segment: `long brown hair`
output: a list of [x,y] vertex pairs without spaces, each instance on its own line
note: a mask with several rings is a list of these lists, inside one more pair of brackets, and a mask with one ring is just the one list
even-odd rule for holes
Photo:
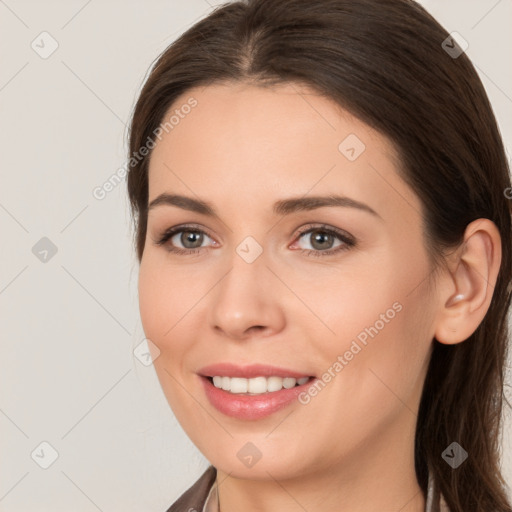
[[[447,31],[413,0],[247,0],[223,4],[186,31],[163,52],[154,64],[135,105],[129,132],[129,155],[128,190],[136,235],[137,258],[141,261],[146,237],[148,197],[148,163],[152,151],[142,158],[134,158],[144,146],[149,147],[174,100],[190,88],[221,82],[249,82],[263,87],[283,83],[303,83],[326,96],[393,141],[400,156],[400,174],[422,201],[425,242],[431,260],[442,265],[444,252],[461,244],[466,226],[475,219],[488,218],[496,224],[502,239],[502,262],[489,310],[471,338],[452,346],[435,341],[420,403],[415,440],[415,469],[419,484],[426,494],[429,471],[434,477],[436,510],[441,492],[452,512],[512,512],[499,464],[499,455],[508,331],[507,318],[511,298],[512,268],[511,208],[506,196],[511,186],[507,160],[497,124],[483,86],[471,62],[448,35]],[[468,452],[468,459],[455,470],[442,459],[442,453],[454,440]]]

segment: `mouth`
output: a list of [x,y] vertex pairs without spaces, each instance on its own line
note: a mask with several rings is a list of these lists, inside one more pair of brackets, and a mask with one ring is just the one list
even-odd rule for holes
[[214,364],[201,368],[197,373],[202,383],[205,394],[211,405],[224,415],[243,420],[255,420],[263,418],[291,405],[295,402],[299,402],[298,397],[313,383],[318,380],[314,375],[287,368],[263,364],[254,364],[242,366],[227,362]]
[[241,420],[248,420],[253,421],[262,419],[283,409],[300,403],[300,395],[306,392],[309,387],[319,379],[313,376],[302,376],[292,377],[277,375],[259,375],[252,377],[236,377],[214,373],[214,375],[199,375],[206,398],[215,409],[224,415]]

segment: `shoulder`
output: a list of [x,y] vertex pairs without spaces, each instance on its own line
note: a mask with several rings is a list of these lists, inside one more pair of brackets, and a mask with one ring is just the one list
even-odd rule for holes
[[216,470],[211,464],[194,484],[188,489],[168,508],[166,512],[193,512],[191,511],[201,512],[209,492],[216,479]]

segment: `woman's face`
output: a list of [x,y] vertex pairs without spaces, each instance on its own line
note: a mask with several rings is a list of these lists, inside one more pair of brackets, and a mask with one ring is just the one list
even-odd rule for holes
[[[162,199],[149,210],[146,242],[139,274],[140,313],[145,334],[160,351],[153,364],[168,402],[186,433],[214,466],[235,476],[258,479],[291,477],[341,465],[353,471],[368,471],[368,461],[395,454],[398,462],[412,464],[416,415],[434,334],[435,299],[428,292],[429,263],[422,238],[421,201],[399,177],[392,146],[385,138],[338,107],[335,103],[302,86],[289,84],[268,89],[241,85],[217,85],[189,90],[171,107],[176,116],[172,128],[166,130],[152,152],[149,173],[149,204],[163,194],[187,197],[166,202]],[[281,387],[282,380],[262,376],[287,377],[284,391],[267,391],[262,395],[236,394],[245,388],[262,393],[258,385]],[[220,385],[233,384],[233,392],[216,388],[204,375],[261,378],[253,380],[219,378]],[[289,390],[290,375],[315,377],[306,383]],[[162,244],[157,243],[168,229],[182,227]],[[254,364],[277,367],[281,370],[256,368],[252,374],[243,371]],[[208,366],[225,363],[239,368],[204,369]],[[208,203],[212,211],[198,207],[197,201]],[[332,195],[348,199],[327,203]]]

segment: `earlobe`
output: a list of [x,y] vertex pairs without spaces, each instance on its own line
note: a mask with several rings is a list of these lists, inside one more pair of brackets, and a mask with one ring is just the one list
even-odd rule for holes
[[456,344],[468,339],[478,327],[484,318],[489,308],[501,261],[501,239],[496,225],[488,219],[479,219],[474,221],[467,226],[463,244],[455,253],[450,266],[453,270],[443,278],[444,282],[440,289],[441,306],[438,314],[435,337],[440,342],[446,344]]

